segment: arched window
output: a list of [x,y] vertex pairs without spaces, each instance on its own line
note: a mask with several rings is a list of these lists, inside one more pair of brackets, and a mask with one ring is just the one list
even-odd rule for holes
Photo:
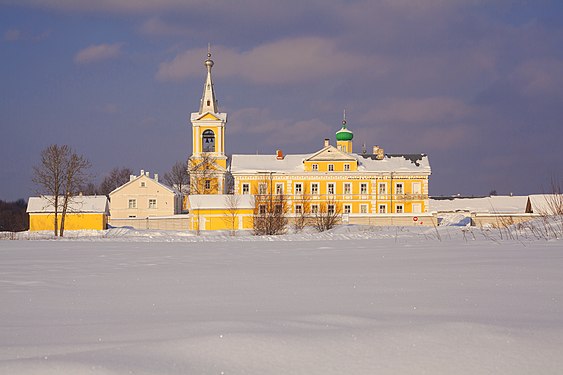
[[202,148],[203,152],[215,152],[215,136],[213,131],[209,129],[203,132],[202,137],[202,144],[203,142]]

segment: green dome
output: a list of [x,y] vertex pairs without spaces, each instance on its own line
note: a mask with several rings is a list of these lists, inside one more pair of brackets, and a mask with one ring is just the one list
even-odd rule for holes
[[349,130],[346,127],[346,122],[345,120],[341,123],[343,124],[341,129],[340,130],[336,132],[336,140],[339,141],[351,141],[353,138],[353,133]]

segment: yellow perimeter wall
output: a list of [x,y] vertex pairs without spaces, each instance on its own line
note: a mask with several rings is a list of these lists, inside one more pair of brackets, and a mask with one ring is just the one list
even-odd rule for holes
[[[65,230],[85,230],[89,229],[94,230],[103,230],[107,228],[107,215],[100,213],[68,213],[65,218]],[[54,213],[30,213],[30,231],[39,231],[54,230]],[[59,227],[60,227],[61,216],[59,213],[58,217]]]
[[190,230],[248,230],[253,229],[253,209],[237,209],[234,214],[230,213],[228,209],[196,209],[191,210]]

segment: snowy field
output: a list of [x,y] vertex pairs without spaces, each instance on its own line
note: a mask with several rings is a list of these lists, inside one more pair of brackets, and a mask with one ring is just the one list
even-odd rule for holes
[[79,239],[43,240],[49,234],[19,236],[35,240],[0,241],[0,374],[448,374],[561,374],[563,370],[563,241],[521,236],[509,239],[492,230],[467,232],[468,228],[370,228],[350,226],[321,234],[299,234],[261,238],[243,235],[232,238],[226,235],[196,236],[179,232],[149,232],[121,229],[83,233]]

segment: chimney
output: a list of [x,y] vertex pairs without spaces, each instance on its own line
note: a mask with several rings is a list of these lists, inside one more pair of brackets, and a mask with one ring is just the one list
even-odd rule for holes
[[324,138],[324,147],[326,147],[330,145],[330,141],[327,137],[325,140]]
[[145,174],[147,177],[150,177],[150,172],[148,171],[146,171]]
[[158,176],[159,178],[158,173],[155,173],[154,175],[154,179],[157,183],[158,181]]
[[140,175],[141,176],[145,175],[145,171],[142,169],[141,168]]
[[373,149],[373,154],[375,154],[377,160],[383,160],[385,156],[384,151],[384,149],[379,147],[380,146],[374,146]]
[[280,149],[276,150],[276,159],[279,160],[283,160],[284,158],[284,156],[282,150],[278,150]]
[[130,177],[130,181],[132,181],[137,177],[135,175],[131,174]]

